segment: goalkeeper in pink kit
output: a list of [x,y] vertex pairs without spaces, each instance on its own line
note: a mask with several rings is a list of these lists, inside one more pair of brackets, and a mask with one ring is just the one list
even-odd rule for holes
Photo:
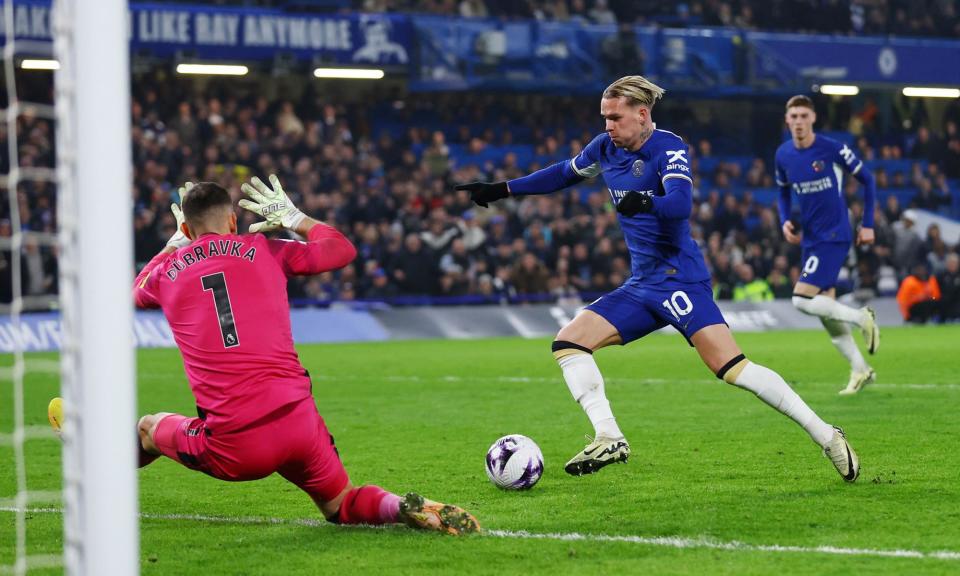
[[[228,192],[216,183],[205,182],[181,188],[181,206],[171,206],[180,228],[163,251],[153,258],[136,279],[134,296],[137,307],[163,309],[183,357],[186,375],[197,402],[198,418],[162,412],[143,416],[139,422],[141,468],[163,454],[187,467],[227,481],[256,480],[276,472],[309,494],[329,521],[342,524],[378,524],[397,523],[454,534],[479,531],[476,519],[461,508],[427,500],[414,493],[401,497],[371,485],[353,487],[313,399],[310,377],[299,361],[292,337],[286,288],[288,276],[313,275],[343,267],[357,255],[352,243],[334,228],[306,216],[289,201],[275,176],[270,176],[270,187],[255,178],[241,189],[250,198],[240,200],[240,206],[266,218],[250,226],[250,234],[237,234],[237,218]],[[270,239],[259,233],[285,228],[306,238],[306,242]]]

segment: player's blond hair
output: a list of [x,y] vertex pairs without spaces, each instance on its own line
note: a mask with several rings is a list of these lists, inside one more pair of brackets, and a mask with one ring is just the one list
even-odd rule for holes
[[623,77],[615,81],[608,86],[603,93],[603,99],[623,97],[627,98],[631,105],[640,105],[652,109],[655,103],[662,98],[665,90],[642,76],[638,75],[632,75]]

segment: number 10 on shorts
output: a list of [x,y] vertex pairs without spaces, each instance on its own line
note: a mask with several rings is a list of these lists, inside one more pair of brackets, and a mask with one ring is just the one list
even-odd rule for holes
[[681,291],[677,291],[672,294],[670,298],[663,301],[662,305],[672,314],[675,319],[680,320],[680,317],[688,315],[693,309],[693,304],[685,292]]

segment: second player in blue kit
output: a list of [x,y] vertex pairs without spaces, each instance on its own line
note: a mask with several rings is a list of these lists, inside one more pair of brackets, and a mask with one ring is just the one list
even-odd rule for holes
[[[874,243],[875,184],[872,175],[849,146],[814,132],[813,128],[816,118],[813,102],[807,96],[799,95],[789,99],[786,105],[785,120],[792,137],[778,147],[775,156],[776,181],[780,187],[779,210],[784,235],[788,242],[802,245],[801,274],[793,293],[793,304],[802,312],[819,317],[834,344],[852,366],[848,383],[840,394],[854,394],[876,379],[876,374],[864,359],[850,333],[851,324],[860,328],[869,354],[875,354],[879,347],[880,335],[874,311],[868,307],[856,309],[836,301],[835,286],[854,239],[843,191],[844,174],[848,171],[862,184],[864,192],[863,222],[856,235],[856,243],[867,245]],[[799,201],[803,231],[796,229],[790,218],[792,199],[795,194]]]
[[551,193],[587,179],[602,175],[618,214],[618,218],[631,258],[631,277],[619,288],[595,301],[561,329],[551,347],[570,391],[591,420],[596,437],[567,463],[564,470],[573,475],[591,474],[611,463],[626,461],[631,449],[611,410],[593,352],[608,345],[628,343],[669,324],[683,334],[717,378],[755,393],[760,399],[799,424],[824,451],[844,479],[853,482],[859,474],[859,460],[840,429],[822,421],[776,372],[748,360],[738,347],[711,294],[710,276],[701,253],[691,236],[689,222],[692,206],[692,181],[687,146],[677,134],[656,128],[651,111],[665,91],[642,76],[625,76],[608,86],[601,99],[600,113],[605,122],[605,132],[597,136],[574,158],[507,182],[462,184],[456,188],[469,191],[474,202],[481,206],[512,196]]

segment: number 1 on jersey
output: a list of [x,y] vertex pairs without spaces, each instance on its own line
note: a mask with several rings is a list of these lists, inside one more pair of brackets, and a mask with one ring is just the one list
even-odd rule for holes
[[202,284],[204,291],[212,291],[223,343],[225,348],[231,348],[239,345],[239,338],[237,333],[230,300],[223,271],[201,277]]

